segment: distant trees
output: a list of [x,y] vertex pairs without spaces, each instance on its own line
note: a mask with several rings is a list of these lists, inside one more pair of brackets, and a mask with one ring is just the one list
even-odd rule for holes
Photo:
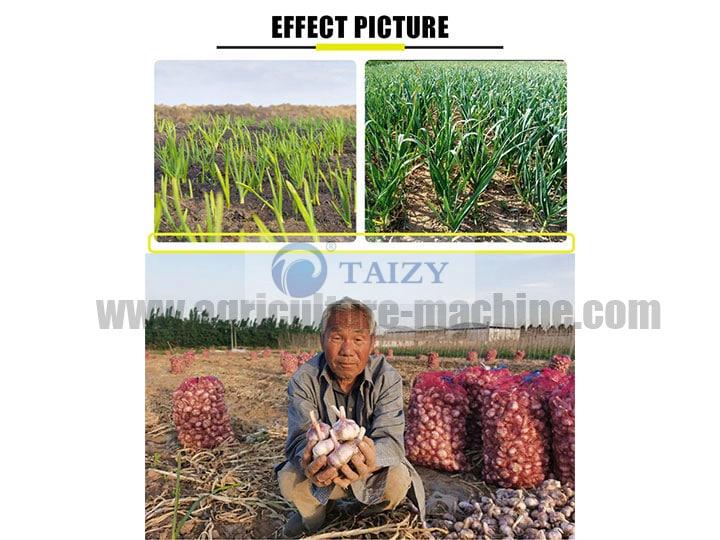
[[157,310],[152,311],[145,321],[145,343],[147,348],[192,347],[229,347],[231,340],[231,330],[233,326],[238,346],[278,348],[278,340],[297,334],[316,334],[320,329],[312,325],[304,325],[297,316],[290,322],[283,319],[278,320],[274,316],[260,320],[251,319],[233,320],[220,319],[219,317],[210,318],[206,312],[198,312],[195,308],[185,317],[169,309],[164,312]]

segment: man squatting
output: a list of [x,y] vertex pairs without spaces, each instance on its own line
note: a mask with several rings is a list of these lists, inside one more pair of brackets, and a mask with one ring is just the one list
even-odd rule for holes
[[[372,311],[361,302],[346,297],[327,306],[321,318],[321,352],[299,368],[289,382],[288,435],[285,447],[286,461],[276,467],[281,495],[293,504],[297,511],[289,517],[283,532],[287,538],[317,531],[324,523],[328,505],[339,499],[353,499],[354,513],[366,514],[393,509],[408,495],[413,499],[423,518],[425,505],[422,481],[405,456],[403,435],[405,426],[401,377],[382,355],[371,355],[375,342],[376,325]],[[311,424],[310,413],[314,411],[318,419],[332,425],[338,418],[333,408],[344,406],[348,418],[366,428],[366,435],[358,446],[359,450],[346,465],[339,468],[331,467],[325,455],[314,459],[311,445],[307,443],[306,433]]]

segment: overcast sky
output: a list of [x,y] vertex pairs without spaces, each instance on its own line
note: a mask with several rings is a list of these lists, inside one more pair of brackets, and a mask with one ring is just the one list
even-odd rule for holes
[[326,61],[158,61],[155,65],[155,103],[170,105],[240,104],[269,105],[287,103],[298,105],[355,105],[355,66],[353,62]]
[[[390,300],[409,308],[418,300],[450,301],[461,300],[471,303],[477,300],[491,300],[494,293],[501,293],[507,300],[515,300],[518,293],[525,293],[527,300],[574,301],[574,256],[568,255],[495,255],[452,254],[448,255],[392,254],[360,254],[356,255],[325,255],[327,263],[327,278],[319,292],[325,296],[349,296],[366,301]],[[286,301],[290,298],[278,289],[271,276],[272,254],[237,255],[230,254],[213,255],[148,255],[146,267],[146,298],[155,300],[184,299],[189,308],[200,300],[256,299],[260,294],[267,301]],[[402,263],[424,263],[411,279],[423,278],[423,283],[378,283],[367,275],[374,260],[389,282],[389,262],[396,262],[396,281],[413,265],[406,264],[403,270]],[[438,270],[444,262],[448,263],[440,275],[442,283],[432,283],[432,273],[426,263],[433,263]],[[355,284],[348,284],[348,272],[352,266]],[[558,322],[547,320],[528,322],[549,324]],[[497,325],[503,321],[492,321]]]

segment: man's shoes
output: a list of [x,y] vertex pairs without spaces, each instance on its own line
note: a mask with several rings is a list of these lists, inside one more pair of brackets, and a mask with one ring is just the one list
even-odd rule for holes
[[390,501],[386,500],[381,501],[381,502],[366,506],[363,507],[357,515],[358,517],[362,518],[372,516],[385,511],[388,509],[389,502]]
[[296,511],[291,514],[283,528],[283,538],[293,539],[300,538],[304,535],[305,531],[303,524],[302,519],[299,513]]
[[322,523],[317,527],[311,530],[304,525],[301,515],[295,510],[289,517],[283,528],[283,538],[296,539],[314,533],[322,527]]
[[366,505],[356,500],[350,501],[342,501],[342,504],[337,505],[340,513],[347,516],[368,517],[385,511],[388,507],[389,501],[385,500],[372,505]]
[[361,512],[366,506],[354,499],[351,500],[341,500],[337,502],[337,508],[339,513],[344,516],[354,516]]

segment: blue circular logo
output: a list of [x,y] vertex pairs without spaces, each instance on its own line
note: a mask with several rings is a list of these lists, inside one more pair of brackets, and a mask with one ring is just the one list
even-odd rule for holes
[[280,291],[290,296],[300,298],[309,296],[315,293],[321,288],[325,281],[327,273],[327,265],[324,257],[313,245],[305,243],[292,243],[282,248],[275,256],[272,262],[272,275],[274,282]]

